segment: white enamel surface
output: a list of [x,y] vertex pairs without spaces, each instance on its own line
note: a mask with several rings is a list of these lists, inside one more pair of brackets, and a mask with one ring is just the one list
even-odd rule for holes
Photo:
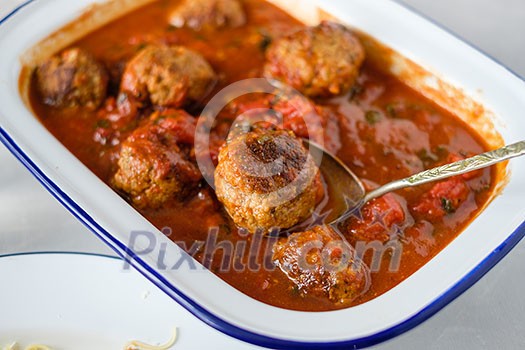
[[[475,222],[439,255],[406,281],[386,294],[366,304],[350,309],[327,313],[302,313],[282,310],[259,303],[228,286],[208,271],[192,271],[160,272],[171,284],[214,314],[233,324],[256,333],[289,340],[316,341],[350,340],[370,335],[389,328],[409,318],[436,299],[459,281],[505,240],[525,218],[525,205],[521,199],[525,186],[525,164],[521,159],[512,162],[512,178],[503,195],[497,198]],[[3,102],[0,106],[0,124],[40,169],[97,222],[125,245],[129,240],[129,232],[139,230],[156,230],[104,184],[95,177],[40,125],[22,103],[18,94],[19,55],[38,40],[76,15],[92,0],[35,2],[0,27],[0,51],[2,55],[0,69],[0,92]],[[359,28],[448,80],[477,98],[501,119],[500,130],[507,143],[518,140],[520,131],[525,129],[525,120],[519,118],[525,106],[525,84],[501,67],[459,41],[396,4],[386,0],[367,1],[363,0],[320,1],[322,7],[352,25]],[[169,245],[168,256],[175,262],[181,252],[174,245]],[[156,254],[152,253],[145,261],[155,266]],[[158,234],[159,242],[170,243],[167,239]]]
[[0,349],[15,341],[24,348],[30,344],[41,343],[55,349],[89,350],[94,349],[122,349],[129,340],[139,340],[152,344],[162,344],[169,340],[177,327],[179,336],[175,349],[254,349],[251,345],[237,341],[211,329],[197,319],[133,270],[123,271],[123,261],[103,257],[63,254],[38,254],[34,255],[4,257],[0,258],[0,273],[3,287],[0,308],[3,314],[10,317],[0,317]]

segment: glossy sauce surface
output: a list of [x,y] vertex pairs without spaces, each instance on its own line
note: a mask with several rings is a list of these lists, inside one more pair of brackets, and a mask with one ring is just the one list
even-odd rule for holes
[[[146,44],[157,43],[183,45],[199,52],[208,60],[221,79],[214,92],[238,80],[261,76],[264,62],[264,49],[270,39],[305,26],[273,5],[260,0],[243,1],[248,18],[248,24],[240,28],[200,31],[170,27],[166,14],[178,2],[174,0],[159,0],[92,33],[73,45],[86,49],[107,67],[111,74],[110,96],[105,106],[94,112],[82,110],[60,110],[42,104],[34,88],[32,92],[32,107],[45,126],[74,154],[99,177],[109,184],[115,172],[120,143],[142,122],[151,110],[143,110],[137,118],[108,125],[105,121],[111,118],[118,89],[118,79],[127,61]],[[365,63],[356,88],[349,95],[316,102],[331,111],[330,131],[325,131],[325,141],[350,168],[371,188],[446,162],[453,155],[466,156],[487,150],[482,140],[460,120],[369,63]],[[271,251],[272,240],[258,236],[241,235],[233,225],[214,196],[213,191],[203,182],[200,190],[184,202],[170,201],[160,209],[143,209],[140,213],[160,229],[168,227],[173,231],[169,237],[188,250],[207,240],[210,227],[218,227],[217,245],[225,239],[235,245],[229,271],[221,271],[221,259],[225,250],[217,249],[212,262],[206,261],[205,248],[194,249],[195,257],[232,286],[252,297],[275,306],[296,310],[321,311],[342,308],[328,300],[300,293],[281,271],[275,269],[265,254]],[[385,254],[380,268],[372,274],[371,288],[353,303],[358,304],[368,301],[392,288],[416,271],[454,239],[476,215],[491,194],[494,174],[488,169],[464,181],[469,194],[459,207],[438,219],[432,220],[414,209],[432,189],[433,184],[397,192],[410,218],[401,233],[393,238],[402,245],[402,257],[398,271],[389,271],[390,254]],[[193,106],[187,110],[197,117],[202,106]],[[371,255],[367,254],[364,261],[370,263]],[[258,253],[250,260],[250,250]],[[230,116],[226,116],[223,121],[227,125]]]

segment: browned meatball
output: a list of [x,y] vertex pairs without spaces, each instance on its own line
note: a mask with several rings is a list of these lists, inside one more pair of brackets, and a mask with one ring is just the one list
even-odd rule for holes
[[189,27],[195,29],[200,29],[204,27],[214,28],[227,27],[238,27],[246,24],[246,16],[240,1],[236,0],[185,0],[170,14],[169,19],[172,25],[178,27]]
[[71,48],[63,51],[47,60],[36,69],[36,77],[38,89],[45,103],[52,106],[69,108],[76,107],[84,107],[90,109],[95,109],[99,107],[104,100],[106,96],[108,80],[108,76],[103,66],[96,61],[88,52],[78,48]]
[[301,293],[321,297],[326,297],[334,303],[349,304],[359,296],[368,290],[370,283],[369,270],[361,260],[356,259],[353,248],[336,233],[330,226],[317,226],[308,231],[295,233],[278,241],[274,247],[273,259],[275,263],[295,284]]
[[121,90],[130,94],[140,101],[150,100],[154,105],[178,108],[189,102],[201,101],[212,88],[216,80],[216,75],[207,61],[198,53],[180,46],[149,46],[138,53],[127,65],[122,78]]
[[315,27],[310,27],[281,38],[272,43],[266,53],[265,77],[281,80],[309,97],[328,97],[345,93],[353,86],[359,73],[360,68],[365,58],[365,51],[357,37],[343,25],[325,21]]
[[156,112],[152,115],[146,124],[134,131],[122,145],[118,162],[118,170],[113,179],[113,184],[116,189],[125,193],[136,207],[143,208],[149,207],[154,208],[158,207],[171,198],[182,198],[198,185],[201,179],[201,174],[193,161],[192,148],[195,129],[195,119],[182,110],[169,110],[162,113]]
[[219,163],[215,172],[215,182],[217,197],[223,204],[235,223],[253,233],[259,230],[268,231],[275,228],[285,229],[293,226],[309,217],[314,209],[319,192],[320,180],[319,170],[314,161],[297,137],[290,131],[275,129],[268,129],[256,126],[253,130],[234,137],[221,149],[219,156]]

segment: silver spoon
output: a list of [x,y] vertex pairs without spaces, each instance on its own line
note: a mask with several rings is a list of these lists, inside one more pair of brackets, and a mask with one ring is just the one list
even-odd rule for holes
[[327,221],[333,224],[348,218],[355,210],[372,200],[390,192],[409,187],[413,187],[459,175],[487,167],[512,158],[525,155],[525,140],[504,147],[455,162],[424,171],[403,179],[391,182],[367,193],[360,179],[340,160],[334,155],[312,142],[305,140],[306,146],[310,148],[310,153],[317,155],[321,154],[323,158],[320,168],[329,190],[329,194],[334,204],[332,211],[329,216]]

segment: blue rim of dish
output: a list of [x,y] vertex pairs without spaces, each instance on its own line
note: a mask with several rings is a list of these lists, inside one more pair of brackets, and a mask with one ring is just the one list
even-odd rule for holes
[[[74,216],[140,273],[182,306],[199,319],[210,326],[230,336],[255,345],[277,349],[308,349],[329,348],[333,349],[364,348],[378,344],[402,334],[424,322],[467,290],[489,271],[515,247],[525,235],[525,221],[520,225],[508,238],[473,269],[453,286],[417,313],[408,319],[388,329],[366,337],[356,339],[334,342],[301,342],[274,338],[258,334],[242,329],[223,320],[205,309],[193,300],[173,286],[126,246],[120,242],[102,227],[56,184],[39,169],[35,164],[18,146],[4,129],[0,126],[0,140],[8,149],[53,196]],[[493,57],[477,47],[469,43],[438,23],[403,3],[395,2],[402,7],[423,18],[490,59],[519,79],[525,81],[522,77]],[[27,0],[15,9],[0,21],[0,26],[11,17],[36,0]]]

